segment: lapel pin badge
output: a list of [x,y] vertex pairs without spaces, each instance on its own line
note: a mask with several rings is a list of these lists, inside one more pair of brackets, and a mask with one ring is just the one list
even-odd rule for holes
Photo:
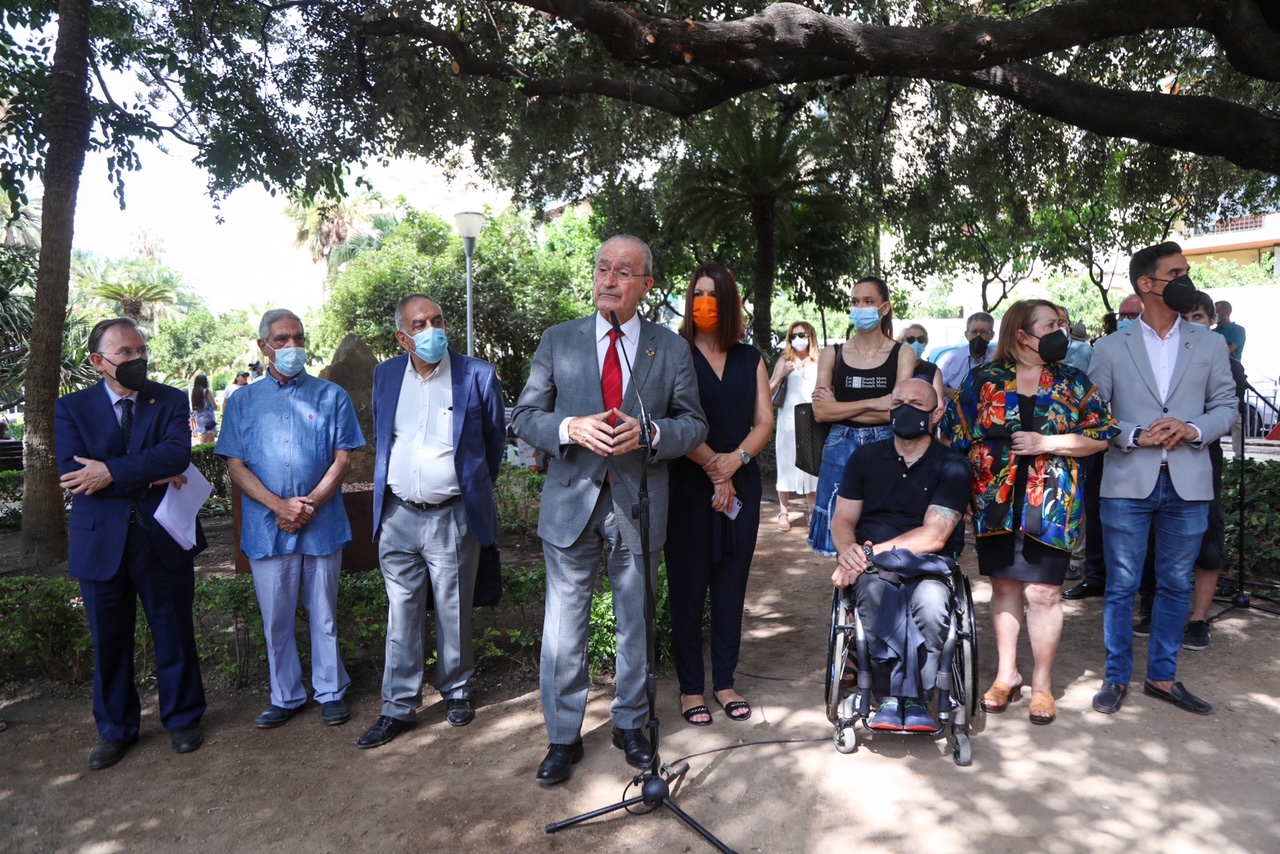
[[656,352],[654,348],[649,348],[647,351],[647,356],[651,358],[655,356]]
[[1193,346],[1191,342],[1187,342],[1184,344],[1184,348],[1188,350],[1191,350]]
[[155,399],[153,398],[148,400],[149,404],[153,404],[155,403]]

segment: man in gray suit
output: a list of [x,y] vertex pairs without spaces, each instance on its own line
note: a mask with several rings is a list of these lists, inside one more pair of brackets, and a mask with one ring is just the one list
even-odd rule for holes
[[[536,774],[539,784],[562,783],[584,754],[581,732],[589,688],[587,649],[591,597],[604,546],[617,624],[616,694],[611,707],[613,745],[623,750],[632,767],[648,768],[653,751],[641,728],[646,718],[644,578],[640,532],[633,514],[642,468],[647,465],[651,514],[650,565],[655,577],[665,536],[668,500],[666,460],[684,455],[702,444],[707,432],[689,345],[672,332],[638,317],[636,307],[653,285],[650,248],[637,238],[619,235],[605,242],[595,258],[594,297],[597,313],[545,331],[511,421],[517,436],[551,456],[538,520],[547,568],[547,593],[539,688],[551,745]],[[647,460],[640,447],[639,394],[653,423],[652,453]],[[628,377],[627,360],[634,366],[634,377]],[[612,327],[615,313],[621,336]]]
[[1193,584],[1193,568],[1206,527],[1213,486],[1208,444],[1229,432],[1238,414],[1226,344],[1222,337],[1179,318],[1192,304],[1195,292],[1180,245],[1168,242],[1138,251],[1130,262],[1130,280],[1143,303],[1143,313],[1132,325],[1098,341],[1088,371],[1121,427],[1106,461],[1101,494],[1107,576],[1104,615],[1107,662],[1105,681],[1093,701],[1094,710],[1113,715],[1122,705],[1133,669],[1133,611],[1151,529],[1155,532],[1157,590],[1153,607],[1144,692],[1197,714],[1211,714],[1212,707],[1174,680]]

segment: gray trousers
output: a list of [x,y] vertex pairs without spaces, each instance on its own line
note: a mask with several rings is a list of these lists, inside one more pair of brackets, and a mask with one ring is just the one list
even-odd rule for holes
[[[643,562],[637,549],[628,544],[638,540],[631,518],[613,503],[610,487],[605,487],[583,532],[575,543],[564,549],[545,544],[547,594],[541,660],[540,690],[545,722],[551,743],[570,744],[580,737],[589,691],[588,645],[591,598],[605,543],[611,547],[605,561],[613,593],[613,609],[616,620],[616,694],[611,706],[611,718],[616,725],[629,730],[643,727],[649,704],[645,693],[645,639]],[[650,554],[650,566],[656,584],[660,548]]]
[[435,601],[435,625],[438,648],[435,686],[446,699],[470,698],[474,667],[474,649],[471,624],[473,599],[480,547],[476,537],[471,535],[462,501],[430,512],[414,509],[389,496],[381,528],[379,556],[389,601],[383,688],[383,715],[412,722],[423,699],[425,606],[428,581]]
[[[918,650],[915,664],[919,666],[921,684],[927,693],[935,686],[943,646],[950,623],[950,590],[943,581],[926,577],[914,583],[910,599],[911,615],[924,640],[923,648]],[[854,601],[870,647],[874,637],[872,629],[880,608],[886,583],[877,575],[863,575],[854,584]],[[873,666],[873,689],[880,698],[888,696],[889,673]],[[920,699],[927,701],[927,695]]]

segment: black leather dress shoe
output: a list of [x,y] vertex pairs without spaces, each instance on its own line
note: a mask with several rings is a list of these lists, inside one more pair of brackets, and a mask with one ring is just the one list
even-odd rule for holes
[[470,699],[462,698],[447,700],[447,720],[452,726],[459,727],[469,724],[476,716]]
[[201,746],[203,739],[202,730],[198,727],[190,727],[171,732],[171,743],[174,750],[179,753],[189,753],[195,751]]
[[383,715],[357,740],[358,747],[364,749],[376,747],[386,744],[404,732],[412,729],[416,726],[416,722],[397,719]]
[[276,728],[285,724],[301,707],[288,708],[271,705],[258,716],[255,721],[255,727],[265,729]]
[[1190,712],[1201,715],[1208,715],[1212,713],[1212,706],[1207,702],[1195,696],[1183,686],[1181,682],[1174,682],[1168,692],[1153,684],[1150,680],[1145,680],[1143,688],[1145,694],[1164,700]]
[[540,785],[551,785],[566,781],[571,775],[571,766],[581,761],[585,754],[583,742],[581,737],[571,744],[551,744],[547,754],[537,770],[536,779]]
[[653,751],[651,745],[641,729],[624,729],[614,726],[612,732],[612,742],[615,747],[625,751],[627,764],[639,769],[646,769],[650,767],[653,756]]
[[1100,690],[1096,693],[1092,703],[1094,710],[1104,714],[1114,714],[1120,709],[1127,692],[1128,686],[1108,681],[1104,681]]
[[132,743],[119,740],[104,740],[98,744],[91,753],[89,760],[89,766],[91,770],[101,770],[116,764],[125,755]]
[[1088,582],[1083,582],[1063,592],[1061,598],[1074,601],[1105,595],[1105,586],[1098,584],[1092,584]]

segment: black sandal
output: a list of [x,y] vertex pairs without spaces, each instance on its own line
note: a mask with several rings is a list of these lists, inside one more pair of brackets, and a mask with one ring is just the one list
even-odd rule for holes
[[[744,700],[740,700],[727,703],[720,703],[723,710],[730,719],[736,721],[746,721],[751,717],[752,709],[749,703]],[[739,715],[734,713],[742,710],[746,709],[746,714]]]
[[[709,708],[706,704],[702,704],[683,711],[681,714],[688,723],[694,726],[703,727],[709,726],[714,722]],[[699,715],[706,715],[708,720],[702,721],[697,721],[692,718]],[[682,704],[684,694],[680,693],[679,698]]]

